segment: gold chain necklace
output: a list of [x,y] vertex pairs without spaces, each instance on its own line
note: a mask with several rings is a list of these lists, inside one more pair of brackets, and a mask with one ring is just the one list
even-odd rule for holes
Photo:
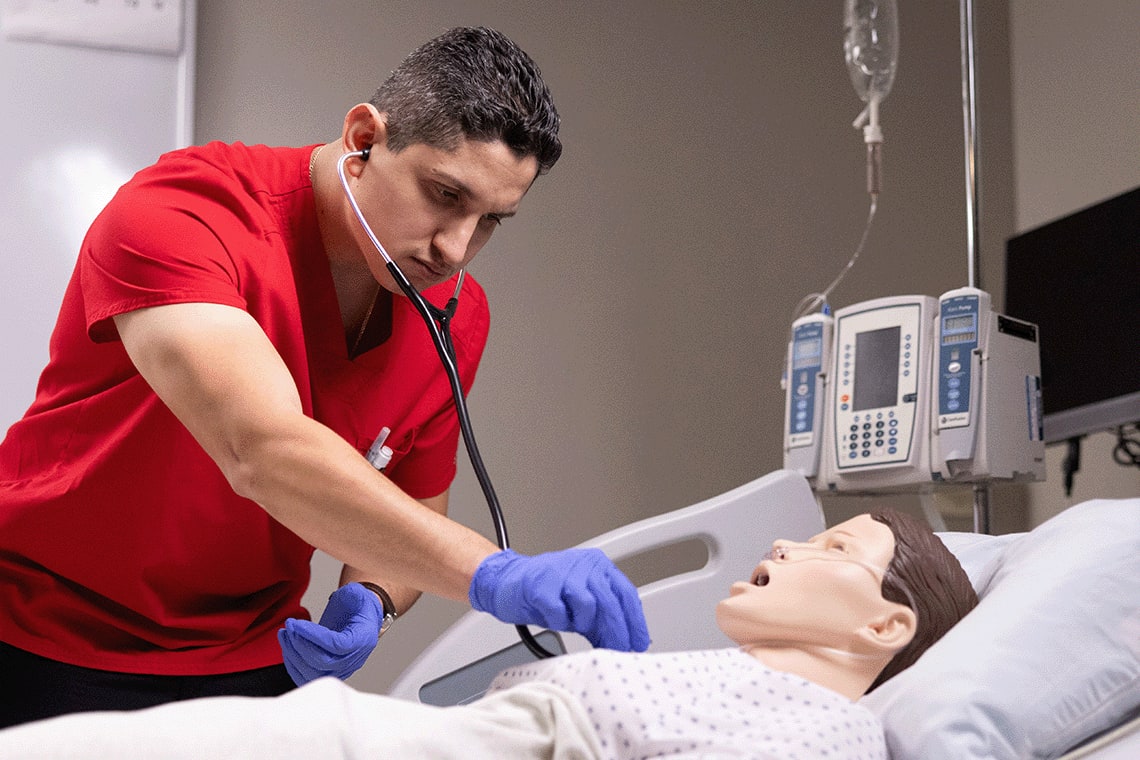
[[309,176],[311,185],[313,181],[315,168],[318,156],[325,145],[321,145],[314,150],[311,156],[309,164]]
[[360,345],[369,325],[379,297],[380,291],[380,285],[377,283],[372,300],[358,330],[351,349],[351,357],[357,356]]

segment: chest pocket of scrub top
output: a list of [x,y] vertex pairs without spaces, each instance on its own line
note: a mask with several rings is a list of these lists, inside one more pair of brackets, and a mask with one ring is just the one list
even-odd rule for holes
[[[412,449],[416,440],[417,429],[413,428],[408,430],[391,432],[383,444],[393,451],[391,458],[383,470],[386,475],[393,476],[398,472],[399,465],[402,460]],[[361,451],[362,455],[366,455],[373,444],[371,440]]]

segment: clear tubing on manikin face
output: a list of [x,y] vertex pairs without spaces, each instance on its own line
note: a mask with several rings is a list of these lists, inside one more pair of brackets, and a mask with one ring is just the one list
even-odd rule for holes
[[[878,661],[883,659],[884,655],[867,653],[855,652],[819,644],[810,644],[788,640],[771,639],[746,645],[741,647],[741,651],[751,653],[759,649],[770,648],[793,649],[799,649],[828,656],[860,661]],[[890,652],[891,657],[898,653],[901,649]]]
[[[869,562],[847,555],[837,556],[825,549],[809,546],[801,546],[791,547],[784,545],[774,546],[763,558],[780,563],[791,563],[815,560],[820,561],[829,561],[850,562],[861,566],[868,570],[875,578],[877,582],[881,584],[884,576],[884,571]],[[788,556],[791,551],[812,555],[794,559]]]
[[[885,577],[885,571],[870,563],[860,559],[846,555],[836,556],[824,549],[808,546],[782,546],[775,546],[765,555],[765,559],[780,563],[791,563],[809,561],[838,561],[855,563],[867,569],[881,586]],[[918,607],[909,588],[896,577],[895,583],[907,599],[906,605],[917,615]],[[808,555],[794,559],[788,556],[789,552],[803,553]]]

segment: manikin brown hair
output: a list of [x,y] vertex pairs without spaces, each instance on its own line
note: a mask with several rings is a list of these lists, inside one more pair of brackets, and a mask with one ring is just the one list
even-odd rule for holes
[[885,599],[911,607],[917,618],[916,631],[910,643],[896,654],[870,686],[868,692],[911,665],[931,646],[978,604],[978,597],[966,573],[957,559],[925,523],[895,510],[884,508],[870,512],[872,518],[890,528],[895,538],[895,552],[882,581],[882,594]]

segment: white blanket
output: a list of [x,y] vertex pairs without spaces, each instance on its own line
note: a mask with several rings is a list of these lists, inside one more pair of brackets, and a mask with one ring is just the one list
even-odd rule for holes
[[886,754],[881,727],[869,711],[829,690],[795,676],[771,670],[735,648],[633,655],[597,649],[506,670],[482,699],[460,707],[438,707],[357,691],[333,678],[321,679],[278,698],[220,697],[185,701],[139,711],[80,713],[0,731],[0,758],[99,760],[126,758],[295,758],[302,760],[342,758],[441,758],[535,760],[631,760],[648,756],[678,759],[843,757],[848,760],[881,760]]
[[100,712],[69,715],[0,731],[0,758],[83,760],[225,758],[297,758],[302,760],[404,758],[538,759],[579,760],[602,757],[591,724],[580,704],[559,687],[543,683],[525,684],[484,698],[468,706],[441,708],[357,691],[335,679],[323,678],[278,698],[221,697],[194,700],[131,712]]

